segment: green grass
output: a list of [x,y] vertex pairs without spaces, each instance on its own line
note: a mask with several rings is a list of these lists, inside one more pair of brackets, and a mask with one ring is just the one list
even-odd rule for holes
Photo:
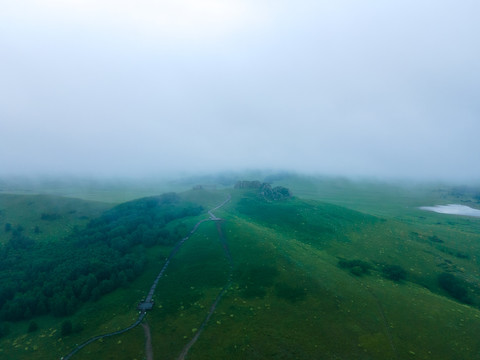
[[[100,202],[45,195],[22,195],[0,194],[0,243],[5,243],[11,236],[11,232],[5,232],[5,226],[8,222],[12,226],[12,230],[21,225],[24,229],[24,234],[28,237],[36,241],[44,241],[55,240],[67,236],[76,227],[82,227],[86,225],[90,219],[97,217],[112,205]],[[37,226],[38,231],[34,231]]]
[[162,193],[186,191],[196,184],[195,182],[183,182],[173,181],[166,178],[134,179],[121,178],[111,179],[106,178],[102,179],[86,178],[54,178],[42,177],[34,179],[24,178],[16,178],[0,177],[0,194],[9,194],[26,195],[39,194],[51,196],[56,196],[81,199],[89,201],[98,201],[107,203],[116,204],[140,198],[162,194]]
[[[373,184],[355,184],[339,181],[332,182],[294,179],[285,179],[279,185],[290,185],[297,198],[270,203],[261,200],[252,192],[241,190],[192,190],[181,194],[183,199],[210,208],[223,201],[229,191],[233,200],[214,213],[225,220],[221,225],[234,262],[233,283],[223,297],[209,323],[189,354],[188,359],[472,359],[479,358],[480,346],[477,336],[480,329],[480,219],[450,216],[420,211],[417,206],[455,201],[446,189],[410,188]],[[229,268],[214,223],[208,222],[202,225],[177,254],[158,286],[153,310],[146,316],[151,328],[155,358],[176,359],[202,322],[215,298],[227,280]],[[155,246],[148,251],[146,271],[132,283],[103,297],[99,301],[85,304],[70,320],[84,325],[84,331],[63,338],[59,336],[62,319],[47,317],[35,319],[40,329],[33,333],[27,333],[29,322],[10,324],[11,333],[0,340],[0,357],[8,359],[40,359],[63,356],[75,345],[94,335],[128,326],[136,317],[135,305],[147,292],[171,247]],[[139,327],[131,332],[90,345],[77,355],[79,359],[141,359],[145,357],[143,328]],[[459,302],[439,285],[438,278],[441,273],[449,273],[462,280],[473,302],[469,305]],[[169,224],[173,228],[183,221],[188,232],[198,220],[209,216],[204,214]],[[401,280],[389,279],[387,269],[405,270]],[[366,272],[350,271],[365,264]]]

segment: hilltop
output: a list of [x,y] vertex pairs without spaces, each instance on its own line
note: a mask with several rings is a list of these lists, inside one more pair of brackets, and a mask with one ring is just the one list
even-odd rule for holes
[[256,189],[260,197],[267,201],[274,201],[287,199],[293,197],[289,189],[285,187],[281,186],[277,186],[272,188],[271,184],[265,182],[263,183],[257,180],[253,181],[246,181],[245,180],[236,182],[234,189]]

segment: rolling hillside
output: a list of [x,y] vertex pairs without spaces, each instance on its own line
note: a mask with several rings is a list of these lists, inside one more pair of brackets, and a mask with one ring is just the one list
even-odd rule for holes
[[[479,357],[480,349],[476,335],[480,329],[480,279],[478,259],[480,252],[480,220],[429,213],[405,206],[405,198],[398,198],[391,192],[381,213],[371,212],[359,202],[349,208],[316,200],[313,195],[307,200],[296,197],[274,201],[265,200],[255,189],[204,190],[200,188],[180,194],[178,206],[201,206],[204,210],[172,220],[167,230],[187,234],[199,220],[208,219],[207,211],[220,203],[230,194],[232,200],[214,213],[221,218],[220,229],[213,220],[202,223],[174,256],[158,284],[154,308],[143,321],[149,324],[155,358],[177,359],[188,342],[194,337],[229,277],[229,261],[225,251],[226,245],[233,262],[231,282],[201,334],[187,355],[187,359],[468,359]],[[145,250],[144,268],[138,275],[115,290],[104,294],[99,299],[85,301],[72,315],[56,317],[48,315],[33,318],[39,329],[28,333],[31,320],[3,321],[8,330],[0,340],[0,354],[13,359],[45,359],[47,353],[59,358],[90,337],[127,327],[136,317],[135,306],[145,295],[173,247],[171,243],[151,243]],[[140,359],[146,357],[144,328],[137,327],[127,333],[92,343],[72,359]],[[138,207],[126,204],[117,208],[126,220],[138,214]],[[62,337],[61,328],[65,321],[81,325],[77,330]],[[108,211],[101,215],[91,212],[98,220],[108,217]],[[220,233],[227,244],[222,245]]]

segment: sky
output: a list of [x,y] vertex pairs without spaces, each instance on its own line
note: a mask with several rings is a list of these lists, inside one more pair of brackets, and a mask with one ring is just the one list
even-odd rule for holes
[[57,175],[139,176],[178,172],[202,172],[249,169],[279,169],[310,173],[387,178],[480,181],[480,48],[478,44],[480,3],[476,0],[378,1],[268,0],[1,0],[0,5],[0,175]]

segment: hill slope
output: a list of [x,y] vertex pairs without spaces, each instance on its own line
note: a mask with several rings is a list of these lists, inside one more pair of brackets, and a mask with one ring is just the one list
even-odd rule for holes
[[[417,209],[408,214],[408,221],[379,217],[322,202],[295,198],[276,201],[266,201],[250,190],[229,190],[232,200],[214,213],[222,220],[220,227],[233,261],[232,284],[219,303],[203,332],[188,354],[188,359],[301,359],[316,358],[339,359],[473,359],[480,353],[480,347],[476,335],[480,329],[479,255],[480,249],[480,221],[449,217],[450,226],[437,214],[423,214],[424,220],[413,223]],[[204,222],[173,258],[164,276],[160,279],[155,297],[155,308],[145,317],[151,328],[154,355],[176,360],[184,347],[194,336],[229,276],[229,264],[215,222]],[[74,345],[94,335],[127,326],[135,317],[134,305],[145,294],[165,260],[169,248],[154,243],[145,254],[145,270],[136,279],[93,303],[87,303],[74,315],[67,318],[74,323],[83,323],[85,330],[62,337],[53,332],[63,320],[45,320],[38,332],[24,335],[26,323],[12,324],[12,333],[0,341],[0,349],[17,359],[42,359],[46,345],[59,357],[66,354]],[[122,335],[91,344],[78,355],[82,359],[130,359],[144,356],[144,334],[141,327]],[[196,190],[181,194],[181,198],[210,209],[225,199],[227,191]],[[187,233],[199,219],[209,218],[205,210],[196,216],[188,217],[172,225]],[[122,211],[132,207],[127,204],[116,208]]]

